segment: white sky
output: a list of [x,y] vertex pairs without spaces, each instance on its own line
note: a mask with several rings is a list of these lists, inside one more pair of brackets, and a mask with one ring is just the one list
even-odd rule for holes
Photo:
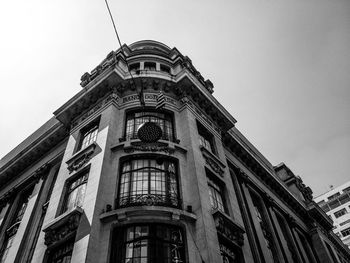
[[[175,48],[191,58],[196,68],[214,83],[215,90],[214,95],[238,121],[237,126],[246,137],[275,165],[283,161],[313,189],[315,196],[329,189],[329,185],[336,186],[349,180],[350,144],[350,1],[324,0],[298,0],[212,1],[206,0],[182,1],[153,0],[143,1],[109,1],[122,42],[128,44],[144,39],[153,39]],[[0,12],[0,75],[1,91],[0,116],[1,120],[0,157],[7,153],[51,117],[53,112],[82,88],[78,85],[82,74],[93,69],[110,51],[118,48],[117,41],[103,0],[93,1],[69,0],[53,1],[35,0],[29,1],[19,0],[2,2]]]

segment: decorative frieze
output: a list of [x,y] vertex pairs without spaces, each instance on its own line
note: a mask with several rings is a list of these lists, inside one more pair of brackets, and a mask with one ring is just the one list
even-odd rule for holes
[[[189,98],[185,96],[180,99],[180,101],[183,105],[187,105],[190,108],[198,115],[210,126],[219,134],[221,134],[221,129],[211,121],[207,114],[206,114],[197,107]],[[210,113],[215,112],[214,107],[207,105],[206,108],[209,114]],[[204,105],[201,106],[205,107]]]
[[223,237],[228,241],[235,244],[235,245],[242,246],[244,242],[244,238],[243,234],[245,233],[244,229],[233,221],[233,220],[229,218],[220,211],[216,209],[213,213],[215,224],[218,234]]
[[74,235],[79,225],[81,215],[82,211],[78,209],[75,209],[52,224],[47,227],[43,230],[45,233],[44,241],[45,245],[49,246],[55,243],[59,242],[68,238]]
[[206,163],[213,171],[221,176],[225,175],[224,174],[224,170],[225,166],[221,161],[205,148],[206,147],[201,146],[201,150]]
[[153,152],[164,152],[168,154],[174,154],[175,150],[175,148],[170,146],[168,143],[158,142],[151,143],[137,142],[131,142],[130,145],[125,145],[124,148],[124,152],[129,153],[133,153],[134,151]]
[[76,154],[66,162],[68,166],[67,167],[70,173],[79,169],[89,162],[92,157],[93,153],[94,154],[96,146],[97,146],[95,142],[94,142]]
[[[122,98],[122,103],[124,104],[136,101],[140,101],[140,98],[138,94],[134,94],[132,95],[126,96]],[[145,93],[144,96],[145,103],[147,104],[147,102],[152,102],[156,103],[157,101],[158,94],[156,93]],[[176,106],[177,106],[177,101],[170,97],[164,95],[166,103]]]
[[112,93],[107,96],[107,97],[100,101],[94,106],[93,107],[78,118],[72,121],[71,124],[71,129],[72,129],[85,120],[90,116],[97,112],[99,110],[111,101],[115,101],[118,105],[119,99],[119,98],[117,94],[116,93]]

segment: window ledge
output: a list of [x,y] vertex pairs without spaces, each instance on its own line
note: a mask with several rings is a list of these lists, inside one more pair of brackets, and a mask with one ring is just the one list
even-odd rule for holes
[[244,242],[244,237],[243,235],[245,232],[244,228],[227,215],[219,210],[216,209],[212,211],[213,219],[214,217],[215,224],[218,234],[235,245],[242,246]]
[[137,207],[131,207],[119,209],[104,213],[100,215],[100,220],[103,221],[115,220],[115,219],[119,222],[123,222],[123,221],[136,219],[139,220],[152,220],[156,219],[175,220],[175,221],[182,220],[187,220],[193,222],[197,220],[196,214],[179,209],[160,206],[139,206]]
[[111,146],[111,150],[114,151],[121,148],[127,153],[132,153],[136,151],[147,152],[163,152],[167,153],[172,154],[177,150],[178,150],[185,153],[188,151],[185,147],[181,146],[177,143],[165,140],[157,140],[159,141],[153,143],[149,143],[141,142],[142,141],[138,139],[134,139],[132,140],[122,141],[118,143]]
[[60,241],[65,240],[74,234],[78,227],[82,213],[83,213],[83,208],[77,207],[61,215],[49,223],[43,228],[43,232],[45,232],[45,245],[49,246],[55,243],[62,242]]
[[92,143],[83,149],[79,151],[70,158],[66,163],[68,165],[67,168],[68,169],[70,173],[79,169],[90,160],[97,146],[96,142],[94,142]]
[[215,155],[204,147],[202,146],[200,146],[200,150],[201,150],[206,163],[207,164],[208,164],[210,168],[221,176],[223,176],[224,172],[225,164]]

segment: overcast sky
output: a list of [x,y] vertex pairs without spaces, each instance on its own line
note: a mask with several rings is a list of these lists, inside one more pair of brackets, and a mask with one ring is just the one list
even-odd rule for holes
[[[330,185],[337,186],[349,180],[350,144],[350,1],[324,0],[306,0],[212,1],[207,0],[187,1],[180,0],[176,1],[125,1],[109,0],[122,43],[130,44],[138,40],[149,39],[160,41],[171,47],[177,47],[179,51],[191,58],[195,67],[214,83],[214,95],[238,121],[237,128],[275,165],[283,161],[313,189],[315,196],[328,190]],[[0,112],[1,116],[0,157],[6,154],[52,116],[53,112],[81,89],[79,85],[82,73],[93,69],[110,51],[119,48],[104,1],[63,0],[59,1],[35,0],[27,1],[19,0],[2,2],[0,12],[0,75],[1,95]]]

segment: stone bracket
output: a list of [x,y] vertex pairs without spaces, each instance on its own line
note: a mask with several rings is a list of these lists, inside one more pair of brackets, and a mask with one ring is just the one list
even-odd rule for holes
[[206,147],[201,146],[200,148],[202,152],[206,164],[216,173],[223,177],[224,173],[224,168],[226,167],[219,158],[205,148]]
[[245,230],[239,225],[229,217],[222,212],[218,210],[214,210],[212,214],[214,219],[216,228],[219,235],[224,238],[228,241],[238,246],[242,246],[244,242],[244,238],[243,234],[245,233]]
[[52,222],[43,228],[43,230],[45,233],[44,241],[45,245],[50,246],[56,243],[60,242],[69,238],[75,234],[80,222],[80,218],[83,212],[82,208],[76,207],[75,209],[58,217]]
[[90,144],[90,145],[78,152],[69,159],[66,163],[68,165],[67,168],[69,171],[69,173],[73,173],[72,172],[77,170],[84,166],[87,162],[88,163],[96,149],[97,145],[94,141],[93,143]]

